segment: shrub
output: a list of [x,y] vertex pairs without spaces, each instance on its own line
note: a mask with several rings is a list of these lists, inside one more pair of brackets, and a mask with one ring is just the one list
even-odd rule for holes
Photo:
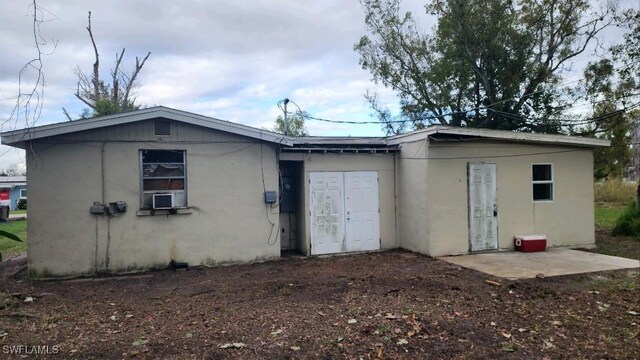
[[595,201],[601,203],[603,202],[619,204],[623,206],[634,200],[636,195],[636,190],[637,184],[635,183],[626,182],[620,179],[609,179],[605,180],[599,181],[594,184],[594,193]]
[[635,202],[631,202],[625,211],[616,222],[616,223],[611,232],[612,236],[629,236],[640,237],[640,208],[636,206]]
[[18,210],[27,210],[27,199],[19,199],[17,203],[17,206]]

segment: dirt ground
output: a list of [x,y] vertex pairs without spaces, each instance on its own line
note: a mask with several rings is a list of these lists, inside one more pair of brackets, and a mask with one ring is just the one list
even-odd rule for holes
[[[288,258],[276,262],[213,268],[194,268],[184,271],[167,270],[127,276],[59,281],[33,281],[25,278],[25,271],[6,277],[24,264],[24,260],[4,262],[0,270],[4,277],[0,289],[0,359],[21,344],[27,358],[35,358],[34,351],[49,351],[42,358],[116,359],[121,358],[244,358],[518,358],[640,358],[640,280],[637,273],[629,271],[515,281],[496,279],[428,257],[400,251],[325,258]],[[499,286],[489,284],[484,280],[495,280]]]
[[612,237],[610,234],[612,229],[600,228],[595,228],[597,249],[583,249],[586,251],[595,252],[607,255],[618,256],[639,260],[640,260],[640,239],[632,237],[620,237],[622,236]]

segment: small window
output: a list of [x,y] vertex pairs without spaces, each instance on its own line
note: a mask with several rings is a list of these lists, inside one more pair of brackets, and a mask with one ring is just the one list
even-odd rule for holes
[[153,194],[174,194],[175,204],[176,207],[187,207],[186,170],[186,151],[182,150],[140,150],[140,157],[141,189],[141,209],[151,209],[153,206]]
[[20,192],[20,198],[27,198],[27,189],[21,189]]
[[553,197],[554,193],[553,188],[553,169],[552,164],[533,164],[532,167],[533,199],[533,201],[553,201]]
[[171,127],[170,125],[170,121],[166,120],[156,120],[155,123],[155,135],[160,136],[166,136],[170,135],[170,131]]

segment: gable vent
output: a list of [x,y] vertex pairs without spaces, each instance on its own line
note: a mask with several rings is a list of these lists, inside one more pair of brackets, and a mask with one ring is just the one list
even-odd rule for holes
[[171,127],[170,125],[170,121],[166,120],[156,120],[155,123],[155,135],[160,136],[165,136],[170,135],[170,131]]

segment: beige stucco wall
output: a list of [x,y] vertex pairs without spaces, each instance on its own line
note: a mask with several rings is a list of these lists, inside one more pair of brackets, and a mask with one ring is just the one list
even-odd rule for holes
[[[303,188],[301,193],[304,199],[304,215],[309,213],[309,192],[308,188],[310,172],[335,171],[374,171],[378,172],[379,182],[380,232],[382,249],[390,249],[399,247],[396,235],[395,212],[395,186],[394,155],[381,153],[371,154],[363,154],[343,153],[339,154],[323,153],[289,153],[285,152],[280,155],[280,160],[295,160],[304,162],[303,170],[304,174]],[[310,254],[310,219],[307,214],[301,223],[302,239],[299,250],[306,254]]]
[[399,144],[400,151],[397,155],[396,168],[396,211],[399,245],[403,248],[422,253],[429,253],[427,232],[428,226],[426,221],[428,208],[427,207],[429,200],[427,196],[427,163],[424,159],[428,154],[428,147],[425,139],[418,141]]
[[[37,276],[90,274],[100,272],[133,270],[165,266],[172,260],[199,266],[272,259],[280,256],[279,208],[264,204],[264,190],[278,190],[278,167],[275,145],[235,135],[174,122],[171,137],[153,136],[153,120],[137,123],[83,132],[36,141],[28,146],[27,159],[29,178],[28,269]],[[300,208],[297,219],[298,250],[310,254],[308,173],[327,171],[377,171],[379,178],[380,231],[382,249],[403,248],[435,256],[467,253],[469,248],[467,167],[469,162],[495,163],[497,167],[498,239],[500,249],[512,249],[514,234],[546,234],[551,246],[589,246],[594,244],[594,223],[592,174],[593,158],[591,149],[488,141],[434,143],[423,140],[400,144],[398,153],[280,153],[280,160],[302,161]],[[137,213],[140,203],[139,149],[167,149],[186,150],[188,204],[192,213],[183,215],[143,216]],[[531,163],[552,163],[554,171],[554,202],[532,202]],[[125,214],[111,217],[89,214],[89,207],[95,202],[125,201],[129,208]]]
[[[429,154],[427,180],[427,222],[428,254],[434,256],[467,253],[469,248],[467,164],[471,162],[495,163],[497,168],[498,240],[500,249],[512,249],[514,235],[543,234],[548,237],[548,246],[590,246],[594,245],[593,168],[592,149],[520,144],[501,142],[432,143],[429,147]],[[554,173],[554,202],[532,202],[531,163],[552,163]]]
[[[131,132],[112,130],[110,142],[88,141],[97,135],[86,132],[77,136],[74,143],[62,143],[54,138],[34,143],[27,157],[29,180],[28,266],[32,274],[37,276],[86,274],[98,271],[121,271],[165,266],[172,260],[186,262],[193,266],[272,259],[280,257],[280,244],[278,236],[278,208],[265,207],[263,179],[267,190],[278,190],[278,174],[275,146],[246,138],[182,125],[175,128],[184,130],[170,138],[136,142]],[[139,149],[167,149],[186,150],[188,203],[192,213],[184,215],[142,216],[136,214],[140,204]],[[111,217],[89,214],[89,207],[94,201],[102,202],[125,201],[128,206],[127,213]],[[142,136],[153,127],[143,127],[138,130]],[[126,134],[128,139],[117,141],[120,133]]]

